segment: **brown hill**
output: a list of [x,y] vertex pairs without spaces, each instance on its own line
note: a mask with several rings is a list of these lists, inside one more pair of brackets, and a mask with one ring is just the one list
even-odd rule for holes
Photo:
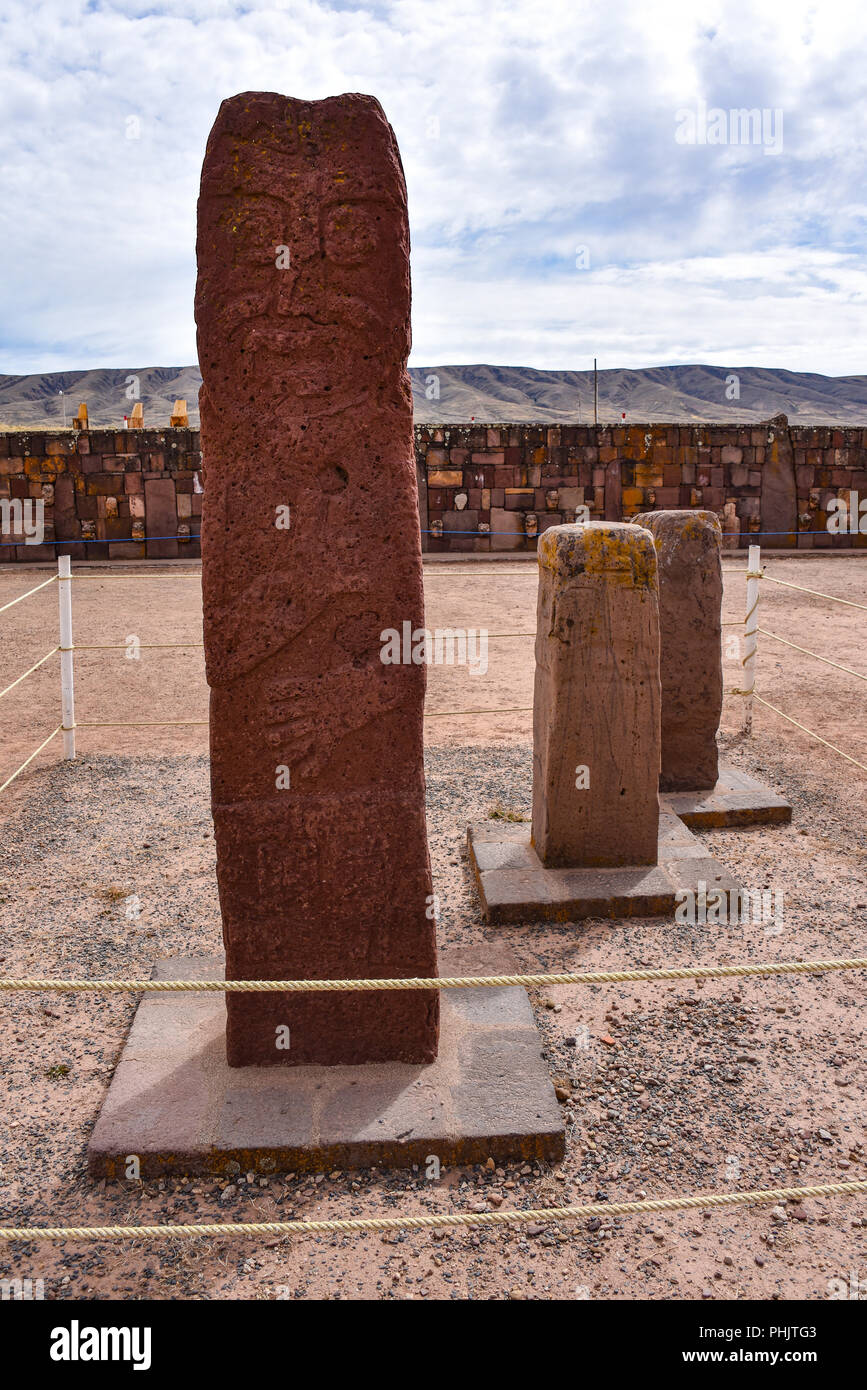
[[[624,411],[628,421],[714,422],[764,420],[782,411],[793,424],[836,424],[867,425],[867,376],[832,377],[770,368],[727,368],[696,364],[634,369],[617,368],[598,372],[600,422],[617,421]],[[591,422],[593,418],[593,371],[546,370],[481,364],[411,368],[417,423],[510,422]],[[120,425],[133,406],[126,390],[139,389],[146,425],[167,425],[175,397],[186,398],[191,424],[198,424],[197,397],[201,379],[197,366],[126,369],[109,368],[18,376],[0,375],[0,421],[9,428],[37,426],[63,428],[64,403],[69,424],[81,399],[86,401],[93,426]],[[733,373],[739,378],[739,399],[726,399],[726,379]]]

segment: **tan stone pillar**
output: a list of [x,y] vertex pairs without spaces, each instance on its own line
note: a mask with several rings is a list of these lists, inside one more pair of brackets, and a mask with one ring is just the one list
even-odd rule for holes
[[719,776],[717,741],[723,696],[721,637],[722,578],[721,559],[721,529],[717,514],[704,510],[664,510],[635,516],[634,523],[651,531],[656,545],[659,572],[662,704],[662,746],[660,790],[673,791],[713,788]]
[[625,522],[599,522],[551,527],[538,540],[540,577],[537,614],[532,835],[536,852],[547,867],[600,867],[656,864],[658,851],[660,732],[659,622],[656,555],[651,534]]

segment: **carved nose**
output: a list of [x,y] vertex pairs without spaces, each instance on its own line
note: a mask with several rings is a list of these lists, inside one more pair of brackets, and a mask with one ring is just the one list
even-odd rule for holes
[[319,321],[324,300],[324,289],[323,278],[324,262],[317,258],[306,258],[299,266],[293,263],[291,268],[278,272],[280,276],[277,288],[277,311],[284,317],[308,317]]

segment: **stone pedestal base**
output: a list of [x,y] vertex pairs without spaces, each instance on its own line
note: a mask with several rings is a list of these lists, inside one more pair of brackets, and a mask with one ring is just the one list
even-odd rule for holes
[[[488,1158],[561,1160],[565,1151],[564,1127],[525,990],[515,988],[442,990],[439,1057],[430,1065],[383,1063],[361,1065],[228,1068],[225,1039],[226,1010],[224,994],[144,994],[88,1147],[89,1174],[123,1179],[128,1155],[137,1155],[144,1179],[166,1174],[227,1174],[237,1163],[242,1171],[325,1171],[373,1166],[408,1167],[435,1155],[443,1165],[478,1163]],[[444,952],[439,960],[442,975],[480,975],[517,972],[513,958],[489,950]],[[224,977],[221,958],[161,961],[154,974],[157,979],[203,979]]]
[[746,773],[721,764],[717,784],[711,789],[666,793],[660,793],[660,802],[662,809],[675,813],[688,826],[694,828],[717,828],[791,822],[792,805]]
[[605,868],[546,868],[532,846],[529,826],[494,824],[468,827],[468,849],[487,923],[566,922],[592,917],[662,916],[675,912],[677,891],[694,890],[703,881],[709,891],[735,892],[740,887],[719,862],[707,855],[706,849],[675,814],[660,811],[658,861],[656,866]]

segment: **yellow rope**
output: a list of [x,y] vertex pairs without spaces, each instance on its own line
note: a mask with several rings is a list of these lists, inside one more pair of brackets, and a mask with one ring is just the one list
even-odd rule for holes
[[[138,650],[182,648],[201,648],[205,645],[200,642],[181,642],[183,643],[138,644]],[[128,648],[128,643],[118,644],[76,644],[74,651],[123,650]],[[512,633],[488,633],[484,635],[490,640],[504,638],[533,638],[537,635],[533,632],[516,632]]]
[[778,642],[853,676],[863,680],[867,681],[867,676],[852,669],[823,657],[790,641],[768,631],[758,627],[757,632]]
[[425,711],[424,719],[436,717],[455,717],[467,715],[510,714],[532,712],[533,706],[529,707],[522,707],[502,709],[471,709],[452,711]]
[[829,595],[786,581],[765,574],[763,577],[770,582],[778,584],[834,602],[858,608],[867,611],[867,605]]
[[118,581],[143,580],[161,580],[171,578],[201,578],[202,570],[198,569],[190,573],[180,572],[170,572],[162,574],[120,573],[89,575],[74,573],[70,577],[78,581],[91,581],[104,582],[112,580]]
[[862,770],[867,772],[867,765],[863,764],[823,738],[755,693],[755,699],[787,721]]
[[[171,721],[132,722],[128,721],[76,721],[75,728],[99,727],[125,727],[129,728],[156,727],[208,726],[209,720],[179,720]],[[425,718],[444,717],[455,717],[470,715],[510,714],[532,712],[532,706],[509,709],[480,709],[433,711],[425,712]]]
[[2,691],[0,691],[0,699],[8,693],[24,680],[52,656],[57,653],[61,648],[55,647],[47,653],[30,668],[9,685]]
[[63,724],[56,728],[22,764],[0,786],[0,794],[6,789],[47,745],[63,728]]
[[417,1216],[401,1216],[303,1221],[183,1224],[74,1227],[0,1227],[0,1241],[61,1239],[85,1240],[155,1238],[159,1239],[240,1236],[286,1236],[312,1234],[337,1234],[464,1227],[486,1227],[650,1213],[801,1201],[811,1198],[867,1194],[867,1180],[856,1180],[793,1188],[781,1188],[580,1205]]
[[[178,648],[201,648],[205,645],[200,642],[183,642],[179,643],[147,644],[139,643],[136,649],[141,650]],[[70,650],[81,651],[118,650],[129,650],[129,643],[119,644],[77,644]]]
[[674,967],[604,971],[457,977],[418,977],[371,979],[273,980],[94,980],[35,978],[0,978],[0,992],[38,991],[115,993],[222,992],[346,992],[357,991],[459,989],[478,987],[536,986],[725,978],[759,975],[816,974],[848,969],[867,969],[867,957],[821,960],[766,962],[757,964]]
[[127,727],[131,728],[148,727],[172,727],[196,725],[208,726],[210,720],[177,720],[171,721],[133,722],[125,721],[88,721],[76,722],[74,728],[99,727]]
[[21,595],[0,607],[0,613],[7,611],[8,609],[51,584],[57,581],[58,575],[54,574],[47,580]]

